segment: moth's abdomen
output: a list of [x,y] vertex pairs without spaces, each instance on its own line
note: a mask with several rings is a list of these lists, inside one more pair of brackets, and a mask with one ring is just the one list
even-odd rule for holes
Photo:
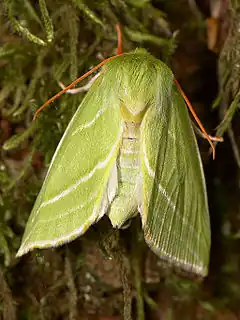
[[137,203],[139,184],[139,174],[140,170],[139,159],[140,143],[139,139],[140,133],[140,125],[133,122],[124,122],[124,128],[122,142],[117,160],[117,164],[118,184],[117,193],[110,206],[109,211],[109,217],[113,226],[120,228],[128,219],[132,217],[137,213],[138,209],[138,203]]

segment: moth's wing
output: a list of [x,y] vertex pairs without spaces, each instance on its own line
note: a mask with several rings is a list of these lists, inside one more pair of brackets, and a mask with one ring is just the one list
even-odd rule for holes
[[172,96],[160,99],[148,109],[141,127],[141,166],[143,181],[143,206],[141,210],[143,227],[146,241],[152,250],[161,258],[170,264],[183,270],[203,276],[207,274],[208,268],[210,245],[210,224],[204,175],[198,147],[185,104],[178,90],[174,87]]
[[119,103],[113,91],[105,81],[104,77],[100,76],[92,86],[67,128],[58,146],[53,158],[42,188],[37,199],[27,224],[21,246],[18,252],[18,257],[34,248],[40,248],[57,246],[74,239],[85,232],[89,226],[99,219],[106,212],[108,205],[106,193],[109,176],[116,159],[122,134]]

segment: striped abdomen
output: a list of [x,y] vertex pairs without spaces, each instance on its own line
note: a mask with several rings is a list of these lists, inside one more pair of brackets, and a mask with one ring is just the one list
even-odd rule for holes
[[110,206],[109,211],[109,217],[113,226],[117,227],[121,227],[128,219],[132,217],[137,213],[138,209],[138,205],[137,201],[139,193],[140,171],[140,162],[139,158],[140,142],[140,124],[132,122],[124,122],[124,128],[122,142],[120,148],[118,157],[116,163],[117,168],[118,184],[116,195],[113,200]]

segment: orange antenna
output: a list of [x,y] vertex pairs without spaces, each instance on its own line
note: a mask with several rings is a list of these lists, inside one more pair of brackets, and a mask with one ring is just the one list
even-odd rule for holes
[[118,24],[116,26],[118,40],[117,55],[121,55],[123,53],[122,46],[122,35],[121,26],[122,25]]
[[72,82],[72,83],[56,94],[41,106],[36,112],[33,119],[35,120],[38,114],[46,107],[51,103],[54,101],[64,93],[73,87],[78,83],[87,77],[91,74],[109,61],[122,54],[118,54],[118,55],[113,56],[106,59],[93,68],[83,75],[77,79]]
[[74,87],[76,84],[80,82],[87,77],[106,63],[111,60],[122,54],[122,33],[120,24],[117,24],[116,26],[118,41],[117,55],[113,56],[108,58],[103,61],[86,73],[77,79],[75,80],[69,85],[55,95],[46,102],[35,112],[33,120],[34,119],[35,120],[37,116],[42,110],[59,97],[70,89]]
[[209,136],[206,131],[200,120],[194,110],[189,100],[182,89],[180,85],[176,79],[174,79],[175,82],[178,88],[186,103],[195,120],[196,121],[204,136],[208,141],[212,149],[213,155],[213,160],[215,157],[215,148],[213,142],[212,144],[212,140],[215,141],[223,141],[223,139],[222,138]]

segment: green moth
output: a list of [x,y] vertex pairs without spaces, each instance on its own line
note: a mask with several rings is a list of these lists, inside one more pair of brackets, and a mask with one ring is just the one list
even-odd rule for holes
[[176,267],[203,277],[208,273],[210,242],[210,228],[207,198],[203,169],[194,133],[185,103],[174,81],[173,73],[165,64],[142,49],[138,49],[133,52],[120,55],[109,61],[103,66],[102,71],[89,90],[69,124],[56,150],[46,177],[27,224],[22,243],[17,255],[20,256],[35,248],[56,247],[72,240],[86,232],[88,228],[106,214],[115,228],[120,228],[131,218],[140,213],[145,241],[159,258]]

